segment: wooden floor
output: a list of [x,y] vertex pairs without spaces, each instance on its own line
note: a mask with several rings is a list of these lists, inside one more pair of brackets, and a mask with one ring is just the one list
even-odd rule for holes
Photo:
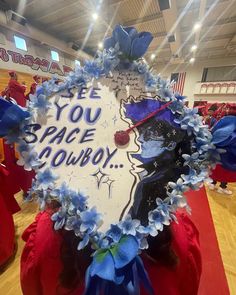
[[38,211],[38,207],[36,203],[32,202],[28,203],[23,202],[22,195],[20,192],[17,196],[17,200],[19,204],[22,209],[21,211],[14,215],[14,220],[16,228],[16,235],[18,246],[17,253],[15,259],[9,266],[4,273],[0,275],[0,295],[18,295],[22,294],[20,286],[20,278],[19,274],[20,258],[22,250],[24,246],[24,243],[21,238],[21,234],[28,225],[33,222],[35,216]]
[[[229,287],[232,295],[236,294],[236,221],[236,184],[234,185],[230,185],[229,188],[233,190],[233,195],[229,196],[224,196],[214,191],[211,191],[207,189],[208,197],[215,226],[224,265]],[[20,288],[19,275],[19,265],[21,252],[24,244],[20,237],[24,229],[32,222],[37,211],[37,205],[34,203],[23,203],[21,193],[16,197],[22,209],[20,213],[15,214],[15,221],[18,244],[18,250],[14,261],[9,266],[4,273],[0,275],[0,295],[21,295],[22,293]]]
[[233,191],[233,195],[229,196],[223,195],[211,190],[207,189],[208,198],[214,222],[217,237],[225,270],[226,275],[231,295],[236,295],[236,183],[233,185],[229,185],[229,188]]

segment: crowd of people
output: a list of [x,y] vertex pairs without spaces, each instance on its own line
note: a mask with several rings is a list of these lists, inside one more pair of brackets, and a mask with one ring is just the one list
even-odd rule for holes
[[[13,218],[13,214],[21,210],[14,196],[17,192],[23,191],[23,196],[26,197],[28,191],[31,186],[32,180],[34,173],[26,170],[17,164],[18,156],[16,145],[7,144],[4,138],[0,138],[0,213],[1,217],[0,226],[0,236],[5,238],[0,240],[0,271],[4,269],[7,264],[14,254],[16,249],[15,238],[15,232]],[[41,84],[41,78],[37,75],[33,76],[34,83],[33,81],[28,93],[24,82],[20,83],[18,80],[18,74],[14,71],[9,71],[9,83],[1,93],[1,99],[5,100],[13,104],[17,104],[22,107],[26,107],[27,100],[29,100],[31,94],[35,93],[37,85]]]
[[16,103],[22,107],[25,107],[26,105],[27,100],[29,100],[30,95],[35,93],[37,85],[39,85],[43,79],[39,76],[34,74],[33,78],[34,82],[31,84],[29,92],[27,92],[27,88],[24,81],[21,83],[19,82],[17,73],[14,71],[9,71],[9,76],[10,78],[8,84],[4,90],[1,93],[2,98],[3,98],[9,101]]
[[[215,190],[219,193],[225,195],[232,195],[233,193],[228,187],[228,183],[231,182],[236,182],[236,172],[225,169],[219,164],[217,164],[211,175],[212,180],[213,180],[211,184],[208,186],[210,190]],[[212,104],[209,108],[204,110],[204,112],[202,112],[203,117],[203,121],[207,124],[210,130],[212,130],[217,122],[222,118],[228,115],[224,106],[219,109],[216,104]],[[217,182],[219,182],[219,186],[217,186]]]

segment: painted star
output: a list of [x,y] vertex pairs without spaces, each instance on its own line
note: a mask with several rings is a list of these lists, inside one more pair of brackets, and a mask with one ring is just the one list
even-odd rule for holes
[[118,120],[116,115],[114,115],[114,117],[112,119],[114,123],[115,126],[117,120]]
[[114,108],[115,106],[115,105],[111,100],[107,105],[110,109]]
[[108,185],[109,195],[109,200],[111,197],[111,189],[112,183],[116,180],[113,180],[108,177],[106,181],[102,182],[105,183]]
[[100,169],[100,168],[94,173],[90,175],[93,176],[96,178],[97,182],[97,187],[100,188],[101,183],[104,177],[105,177],[109,174],[103,173]]
[[100,125],[105,129],[108,127],[108,122],[106,120]]
[[155,201],[153,200],[152,200],[150,196],[149,196],[147,200],[148,205],[150,208],[151,204]]

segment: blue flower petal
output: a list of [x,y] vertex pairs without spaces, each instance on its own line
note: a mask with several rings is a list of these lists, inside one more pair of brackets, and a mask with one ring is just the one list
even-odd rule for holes
[[137,32],[136,28],[132,27],[125,27],[124,30],[128,33],[131,40],[132,41],[138,36],[138,32]]
[[120,51],[121,51],[128,56],[130,54],[131,44],[131,39],[129,35],[122,27],[123,26],[117,25],[114,30],[114,35],[116,40],[119,44],[119,47]]
[[87,246],[89,242],[89,236],[87,233],[83,238],[83,239],[78,245],[77,249],[80,250]]
[[131,50],[131,54],[132,58],[136,59],[142,57],[145,53],[147,51],[148,47],[150,44],[153,38],[152,34],[148,32],[142,32],[138,34],[138,38],[134,39],[132,43]]
[[111,250],[116,268],[118,269],[123,267],[133,260],[136,256],[138,253],[139,246],[138,242],[136,238],[130,235],[128,236],[126,236],[122,237],[118,244],[115,245]]
[[103,44],[104,48],[108,50],[108,49],[116,47],[115,46],[116,42],[114,38],[112,37],[107,38],[105,39]]
[[112,256],[109,250],[105,249],[100,249],[102,250],[98,250],[93,259],[92,263],[90,267],[90,276],[92,277],[96,275],[103,279],[110,281],[115,281],[115,270],[114,261]]

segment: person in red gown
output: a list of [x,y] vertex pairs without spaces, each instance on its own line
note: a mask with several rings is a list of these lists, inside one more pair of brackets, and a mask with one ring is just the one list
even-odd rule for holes
[[[28,191],[30,188],[32,183],[32,179],[33,179],[35,175],[34,171],[26,171],[23,167],[18,165],[17,163],[18,157],[17,159],[16,147],[14,144],[10,144],[12,145],[6,143],[5,139],[0,138],[0,160],[7,168],[9,172],[9,179],[11,179],[11,184],[8,189],[11,190],[12,196],[21,190],[22,190],[24,194],[24,196],[26,196]],[[11,100],[8,102],[13,103]]]
[[33,75],[34,82],[31,84],[30,91],[26,96],[26,100],[27,98],[29,101],[30,97],[28,96],[35,94],[37,85],[39,85],[41,79],[40,76],[36,75],[34,77]]
[[[84,288],[84,277],[85,271],[91,261],[91,252],[87,249],[77,251],[78,238],[74,236],[74,233],[69,231],[55,231],[53,228],[53,223],[51,219],[52,208],[38,214],[34,222],[25,231],[22,236],[23,240],[26,242],[21,259],[21,286],[24,295],[63,295],[70,294],[82,295]],[[177,213],[178,224],[173,222],[171,226],[171,241],[170,246],[166,251],[162,250],[149,240],[150,250],[142,254],[143,261],[153,286],[155,294],[162,295],[197,295],[199,282],[201,273],[201,256],[199,247],[198,232],[194,225],[185,213]],[[146,295],[145,290],[141,290],[141,295]],[[166,262],[162,257],[167,257]]]
[[7,263],[14,254],[16,249],[14,223],[12,214],[16,212],[20,209],[9,189],[10,184],[8,177],[8,172],[4,165],[0,164],[0,272],[4,269]]
[[12,97],[16,101],[19,106],[24,107],[26,106],[26,101],[25,94],[26,86],[19,83],[18,81],[18,77],[16,73],[17,72],[11,71],[9,73],[10,79],[8,85],[9,93],[11,98]]
[[[233,193],[229,188],[228,190],[228,183],[232,183],[236,182],[236,171],[231,171],[227,169],[225,169],[222,165],[218,164],[217,164],[215,168],[212,172],[210,176],[212,179],[213,180],[211,184],[209,184],[209,188],[212,190],[218,189],[217,190],[217,192],[221,194],[230,195],[234,194]],[[220,184],[218,188],[216,186],[218,181]]]
[[[0,139],[0,163],[4,164],[8,172],[7,184],[6,184],[2,187],[2,191],[3,190],[7,189],[9,193],[10,196],[14,196],[14,194],[18,193],[21,189],[17,180],[16,167],[16,162],[14,145],[10,145],[6,143],[5,139],[1,138]],[[16,206],[16,212],[19,208],[19,206]]]
[[[212,172],[210,176],[213,181],[209,186],[210,190],[215,190],[216,188],[218,193],[228,195],[232,195],[233,192],[227,187],[228,183],[236,182],[236,156],[235,158],[236,152],[236,116],[224,116],[218,121],[211,131],[213,136],[213,143],[219,148],[225,150],[221,155],[221,163],[216,165]],[[218,188],[216,186],[217,182],[221,182]]]

